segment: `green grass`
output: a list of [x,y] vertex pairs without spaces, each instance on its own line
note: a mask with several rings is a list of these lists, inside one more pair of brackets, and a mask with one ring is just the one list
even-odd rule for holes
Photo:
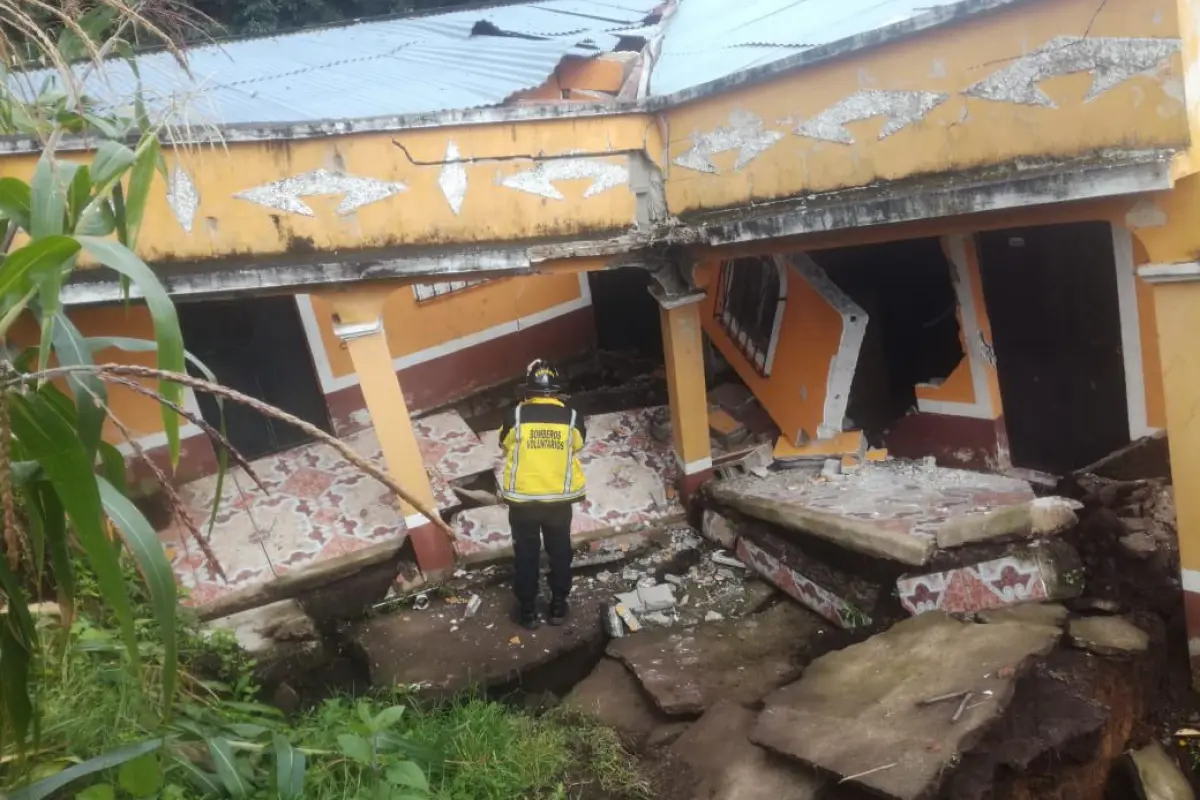
[[[171,731],[176,740],[165,770],[164,800],[188,800],[215,795],[198,792],[179,760],[184,757],[212,771],[205,759],[207,736],[233,740],[241,768],[255,783],[253,798],[275,798],[272,740],[276,733],[308,754],[303,797],[308,800],[410,797],[437,800],[551,800],[572,798],[638,800],[652,796],[634,760],[622,747],[615,733],[583,715],[560,708],[538,716],[474,694],[432,705],[410,695],[386,693],[363,698],[336,697],[290,719],[253,703],[257,690],[250,678],[252,667],[228,636],[201,637],[191,628],[183,630],[183,677],[176,703],[179,713]],[[43,777],[66,766],[161,734],[157,675],[161,654],[152,625],[139,625],[143,665],[140,677],[128,671],[127,655],[116,631],[85,616],[77,621],[69,636],[51,625],[43,628],[52,657],[43,662],[37,683],[43,723],[36,754],[21,767],[10,749],[0,769],[0,795],[22,779]],[[415,764],[428,781],[428,788],[402,795],[382,779],[399,762]],[[348,735],[379,743],[372,764],[355,759],[343,741]],[[111,769],[73,783],[64,797],[72,797],[91,784],[119,782]],[[370,726],[381,711],[403,705],[404,712],[377,731]],[[196,674],[202,662],[221,674],[202,679]]]

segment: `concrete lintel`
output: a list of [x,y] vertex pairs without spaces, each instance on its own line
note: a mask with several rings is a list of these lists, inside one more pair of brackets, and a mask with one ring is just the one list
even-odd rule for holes
[[702,301],[707,296],[703,290],[677,294],[669,294],[656,282],[647,287],[648,291],[662,309],[671,310]]
[[[778,211],[731,219],[738,212],[715,213],[675,233],[680,243],[720,246],[874,226],[887,225],[1029,207],[1169,190],[1173,187],[1169,152],[1152,151],[1125,154],[1125,158],[1081,164],[1061,163],[1039,170],[1029,169],[1024,176],[1018,167],[1005,179],[958,175],[929,179],[924,185],[906,180],[895,186],[851,190],[778,202]],[[728,222],[719,219],[722,215],[732,217]]]
[[1145,281],[1152,284],[1188,282],[1200,281],[1200,262],[1183,262],[1167,264],[1154,264],[1141,267],[1138,271],[1138,275]]

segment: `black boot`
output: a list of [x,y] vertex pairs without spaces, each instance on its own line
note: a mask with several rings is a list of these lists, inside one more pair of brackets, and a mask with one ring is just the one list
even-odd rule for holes
[[540,626],[540,620],[535,607],[531,608],[523,608],[518,608],[517,621],[520,626],[530,631],[537,630]]
[[566,623],[569,616],[569,605],[566,598],[556,598],[551,601],[549,616],[549,624],[553,626],[560,626]]

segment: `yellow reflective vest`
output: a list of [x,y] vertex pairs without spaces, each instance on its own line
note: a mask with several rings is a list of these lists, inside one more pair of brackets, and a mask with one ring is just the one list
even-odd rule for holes
[[522,403],[509,413],[500,432],[500,441],[505,453],[505,459],[501,492],[508,503],[574,502],[583,499],[586,488],[584,475],[578,456],[584,445],[586,432],[582,416],[559,400],[551,398],[533,398]]

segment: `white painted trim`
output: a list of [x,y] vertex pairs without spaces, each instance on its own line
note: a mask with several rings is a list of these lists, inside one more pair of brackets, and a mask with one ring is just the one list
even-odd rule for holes
[[1128,230],[1117,224],[1111,225],[1125,378],[1129,431],[1131,440],[1150,435],[1156,431],[1149,426],[1146,398],[1145,378],[1138,306],[1132,235]]
[[404,520],[405,527],[409,530],[412,530],[426,524],[430,523],[432,521],[427,517],[420,513],[414,513],[406,516]]
[[350,341],[356,339],[370,337],[384,332],[382,315],[371,321],[354,323],[334,324],[333,329],[333,334],[343,341]]
[[296,294],[295,298],[305,335],[317,374],[322,393],[326,395],[334,391],[334,379],[331,366],[321,333],[311,295],[307,294]]
[[684,475],[689,476],[697,474],[704,471],[712,469],[713,463],[711,456],[685,463],[677,451],[675,454],[677,465]]
[[869,319],[865,311],[859,306],[834,283],[823,269],[806,254],[800,253],[787,257],[791,266],[842,318],[842,328],[838,349],[830,361],[822,423],[818,427],[817,440],[832,438],[842,432],[852,383]]
[[779,277],[779,293],[772,331],[764,361],[763,372],[765,377],[770,377],[781,329],[782,320],[786,312],[787,304],[788,286],[786,262],[782,256],[774,256],[773,258]]
[[1188,282],[1200,280],[1200,262],[1183,262],[1181,263],[1147,265],[1140,268],[1137,273],[1142,279],[1152,284],[1182,282]]
[[990,420],[996,416],[992,406],[986,371],[986,361],[981,350],[981,332],[967,255],[967,238],[964,234],[944,237],[949,257],[951,276],[957,299],[962,336],[972,380],[974,403],[967,403],[917,398],[917,407],[921,412]]
[[[586,272],[579,272],[580,295],[572,300],[508,322],[393,359],[393,370],[399,371],[461,351],[468,348],[524,329],[590,306],[592,301]],[[319,357],[315,350],[314,357],[323,391],[326,395],[358,384],[358,374],[353,372],[341,377],[333,377],[322,347]],[[309,333],[307,320],[306,327],[311,349],[314,335],[320,343],[319,328]],[[314,327],[318,324],[313,314],[312,323]]]
[[1183,568],[1181,571],[1181,582],[1182,588],[1185,592],[1200,593],[1200,571]]

